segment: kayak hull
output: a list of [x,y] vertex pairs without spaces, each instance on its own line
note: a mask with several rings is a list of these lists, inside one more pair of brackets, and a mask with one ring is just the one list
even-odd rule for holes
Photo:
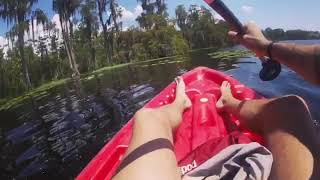
[[[180,126],[176,131],[174,135],[174,150],[178,164],[181,168],[182,175],[187,173],[214,155],[227,146],[236,143],[249,143],[254,141],[263,144],[263,140],[260,136],[249,131],[242,127],[237,117],[232,114],[223,113],[216,109],[216,101],[221,97],[220,86],[223,81],[228,81],[231,85],[232,94],[238,99],[243,100],[249,100],[262,98],[253,90],[242,84],[230,76],[214,70],[204,67],[199,67],[181,76],[186,84],[186,93],[191,100],[193,105],[184,112],[182,122]],[[133,118],[110,140],[81,172],[76,179],[79,180],[89,179],[94,180],[111,179],[122,160],[132,136]],[[145,106],[145,108],[155,108],[172,103],[175,98],[175,83],[171,83]],[[247,138],[238,138],[237,142],[229,142],[217,149],[212,153],[210,149],[216,147],[222,140],[231,135],[233,136],[236,133],[241,134]]]

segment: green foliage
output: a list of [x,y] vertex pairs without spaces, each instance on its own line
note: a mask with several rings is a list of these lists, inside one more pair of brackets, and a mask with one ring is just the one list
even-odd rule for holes
[[[124,61],[129,62],[130,60],[139,61],[148,59],[178,55],[184,54],[188,52],[189,48],[186,41],[179,32],[177,32],[173,26],[164,26],[157,29],[153,29],[145,32],[133,28],[121,33],[119,38],[120,42],[119,44],[120,52],[123,52],[127,55],[122,57],[129,58]],[[131,39],[128,42],[127,39]]]
[[250,51],[244,50],[231,50],[227,51],[219,51],[207,54],[213,59],[220,60],[227,60],[236,59],[240,58],[249,57],[253,55]]
[[[129,64],[150,61],[164,60],[160,64],[184,62],[181,60],[169,61],[165,60],[167,57],[176,56],[180,57],[192,50],[197,48],[220,47],[230,44],[226,37],[227,27],[223,22],[215,23],[212,12],[202,7],[191,6],[188,12],[181,4],[176,11],[177,19],[169,19],[164,0],[141,0],[144,12],[137,20],[140,25],[139,27],[132,27],[126,30],[121,30],[121,22],[118,22],[121,15],[121,10],[116,0],[53,0],[53,10],[60,14],[63,33],[52,23],[48,22],[44,12],[39,9],[30,14],[30,18],[38,22],[32,25],[43,24],[46,35],[39,37],[34,37],[34,27],[32,27],[32,41],[30,37],[29,44],[25,43],[22,49],[18,46],[16,38],[20,26],[25,26],[24,22],[15,26],[6,34],[10,47],[6,56],[0,50],[0,99],[17,96],[24,93],[25,95],[7,103],[4,107],[11,107],[33,95],[37,95],[65,82],[78,70],[83,75],[98,74],[104,71],[121,67]],[[27,88],[22,70],[24,58],[28,65],[28,69],[33,87],[41,87],[31,90]],[[79,17],[77,26],[73,21]],[[13,21],[10,15],[6,20]],[[23,58],[19,54],[23,50]],[[99,26],[103,28],[99,33]],[[180,29],[175,28],[177,23]]]
[[182,36],[178,35],[175,36],[174,35],[171,41],[172,53],[172,55],[182,55],[187,53],[189,49],[187,42],[183,38]]
[[183,35],[188,42],[191,49],[210,47],[214,46],[218,47],[222,47],[231,44],[227,37],[227,33],[228,29],[227,25],[223,21],[216,22],[211,11],[204,7],[199,7],[195,5],[191,5],[187,13],[183,6],[178,6],[176,10],[177,21]]

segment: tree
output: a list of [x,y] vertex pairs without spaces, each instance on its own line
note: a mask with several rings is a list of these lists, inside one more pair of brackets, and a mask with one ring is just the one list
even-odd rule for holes
[[56,27],[55,24],[51,24],[53,25],[48,25],[48,29],[50,41],[50,47],[52,57],[55,61],[55,71],[54,78],[57,79],[58,77],[63,75],[62,70],[62,64],[58,49],[59,47],[58,41],[59,37],[59,31]]
[[43,27],[44,31],[47,26],[49,22],[47,15],[40,9],[36,9],[36,10],[32,12],[31,19],[31,23],[30,21],[32,28],[32,39],[34,44],[35,38],[35,34],[34,30],[35,31],[34,24],[35,22],[33,21],[36,21],[36,24],[37,26],[41,24],[42,26],[43,24]]
[[28,19],[27,19],[30,15],[32,11],[32,8],[35,3],[37,3],[37,0],[0,0],[0,15],[3,20],[7,21],[8,24],[14,23],[16,25],[18,38],[18,44],[22,65],[23,73],[25,80],[26,85],[28,89],[32,88],[28,67],[28,62],[26,58],[25,59],[24,49],[24,45],[25,41],[24,36],[25,31],[28,30],[29,26]]
[[[82,21],[81,27],[83,28],[83,33],[89,47],[90,51],[91,57],[88,58],[89,66],[94,66],[93,67],[92,69],[97,69],[96,53],[95,45],[94,41],[96,36],[97,38],[98,30],[99,26],[97,17],[96,6],[95,0],[86,0],[84,4],[82,4],[81,8],[80,13],[82,17],[81,21]],[[88,68],[91,69],[90,67]]]
[[78,77],[80,76],[80,72],[79,72],[75,57],[73,45],[73,26],[72,19],[81,3],[81,1],[79,0],[53,0],[53,10],[59,14],[60,21],[64,43],[68,58],[70,67],[73,72],[73,76],[77,76]]
[[114,37],[115,36],[114,31],[119,32],[120,28],[119,27],[119,23],[117,20],[121,15],[121,10],[116,0],[96,0],[98,6],[98,10],[99,20],[101,25],[103,29],[104,44],[106,55],[108,62],[106,63],[110,64],[112,60],[113,53],[113,49]]
[[158,28],[161,26],[165,26],[167,25],[167,21],[166,19],[168,16],[168,14],[166,10],[167,9],[164,0],[138,0],[138,2],[141,2],[141,5],[144,11],[141,15],[136,18],[138,19],[136,19],[142,29],[150,30],[153,28]]
[[17,27],[16,25],[12,25],[14,26],[7,32],[5,36],[6,36],[9,48],[9,49],[13,49],[13,48],[15,44],[15,40],[17,36]]
[[5,88],[5,75],[4,77],[5,73],[4,62],[4,56],[3,49],[1,46],[0,51],[0,97],[3,97],[4,96]]
[[178,5],[175,11],[176,16],[176,20],[177,24],[181,30],[183,34],[183,37],[186,30],[186,26],[188,14],[184,6],[182,5]]
[[[13,27],[5,34],[9,45],[0,48],[0,98],[19,95],[26,91],[26,81],[24,77],[22,58],[27,61],[28,69],[34,87],[54,79],[65,78],[72,75],[79,77],[79,72],[90,72],[99,66],[139,61],[156,58],[187,54],[189,49],[209,47],[222,47],[230,44],[226,36],[228,27],[224,21],[215,22],[212,12],[204,7],[192,5],[188,11],[182,4],[176,8],[176,20],[169,19],[166,10],[165,0],[139,0],[143,8],[143,14],[137,20],[140,26],[132,27],[122,32],[122,25],[119,19],[121,15],[121,9],[116,0],[54,0],[53,9],[59,13],[62,30],[57,29],[56,25],[48,20],[45,13],[38,9],[28,11],[21,24],[12,13],[17,11],[6,11],[6,16],[3,9],[10,9],[0,4],[1,17],[10,22]],[[301,31],[286,31],[284,36],[297,37],[302,37]],[[33,44],[26,41],[22,49],[20,43],[22,33],[27,41],[26,35],[30,35],[28,40],[33,40]],[[44,30],[43,36],[33,32],[38,29],[42,23]],[[319,37],[319,33],[310,32],[303,37]],[[25,1],[18,1],[0,0],[7,3],[16,5]],[[177,31],[176,24],[180,27],[181,31]],[[104,30],[99,34],[99,27]],[[1,53],[1,48],[7,52]],[[9,21],[9,16],[14,18]],[[20,56],[22,50],[24,55]]]

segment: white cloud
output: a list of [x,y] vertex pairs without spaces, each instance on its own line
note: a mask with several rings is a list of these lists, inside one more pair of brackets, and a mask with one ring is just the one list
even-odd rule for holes
[[129,27],[127,26],[126,26],[122,28],[122,31],[128,31]]
[[[122,16],[120,20],[123,22],[128,22],[135,21],[135,20],[143,11],[143,9],[141,5],[138,5],[131,11],[122,6],[119,7],[122,9]],[[48,35],[49,34],[45,31],[44,30],[42,25],[36,25],[36,21],[34,21],[34,25],[35,37],[36,40],[40,38],[38,37],[44,37]],[[57,29],[59,30],[59,41],[61,41],[62,35],[61,36],[62,31],[60,23],[59,14],[53,14],[55,15],[51,18],[51,22],[55,24]],[[7,52],[8,48],[8,43],[5,37],[4,36],[0,36],[0,48],[4,48],[4,51]],[[32,34],[31,29],[32,27],[30,22],[29,29],[30,27],[30,32],[25,34],[25,38],[26,42],[32,39]],[[125,27],[124,30],[128,29],[128,27]],[[98,30],[101,32],[102,30],[102,28]],[[78,28],[76,25],[74,28]],[[31,41],[29,41],[29,44],[31,44]]]
[[0,36],[0,48],[3,48],[3,52],[5,52],[6,53],[9,47],[8,46],[7,39],[2,36]]
[[247,5],[243,5],[241,8],[244,13],[249,14],[253,13],[254,9],[254,7],[252,6]]
[[60,19],[59,18],[59,14],[56,14],[52,17],[51,22],[55,24],[56,24],[56,28],[60,30],[61,30]]
[[2,46],[6,44],[6,39],[4,37],[0,36],[0,46]]
[[[43,25],[41,24],[37,25],[37,21],[35,19],[33,23],[34,25],[34,31],[35,39],[36,39],[41,36],[44,36],[45,32],[44,33]],[[32,40],[32,27],[31,23],[29,24],[30,34],[27,34],[27,38],[26,36],[25,39],[29,39],[31,38]]]
[[[40,38],[38,37],[47,37],[49,35],[47,31],[45,31],[42,24],[37,25],[36,22],[36,20],[34,20],[34,24],[35,38],[36,40]],[[55,14],[51,19],[51,21],[54,25],[55,23],[55,27],[59,32],[61,35],[61,27],[60,23],[59,14]],[[30,30],[30,34],[25,37],[27,40],[32,38],[31,29],[32,27],[31,22],[29,26]]]
[[120,7],[122,11],[122,14],[121,21],[125,22],[128,21],[134,21],[143,11],[143,9],[141,5],[137,5],[134,9],[134,11],[127,10],[125,7],[121,6]]

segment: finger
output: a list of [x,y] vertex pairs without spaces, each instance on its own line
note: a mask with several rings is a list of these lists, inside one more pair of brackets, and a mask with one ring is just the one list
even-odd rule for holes
[[229,31],[237,32],[237,29],[235,27],[231,26],[230,28],[229,26]]
[[234,41],[238,43],[240,42],[241,37],[239,37],[237,32],[233,31],[229,31],[228,34],[229,38],[230,38]]
[[245,40],[246,40],[250,38],[250,36],[246,34],[243,36],[244,41]]
[[247,33],[248,32],[248,28],[250,24],[248,23],[244,25],[243,28],[244,32]]
[[268,60],[264,57],[258,57],[262,63],[268,62],[266,61]]
[[230,37],[237,37],[238,36],[238,32],[234,31],[229,31],[228,34]]

